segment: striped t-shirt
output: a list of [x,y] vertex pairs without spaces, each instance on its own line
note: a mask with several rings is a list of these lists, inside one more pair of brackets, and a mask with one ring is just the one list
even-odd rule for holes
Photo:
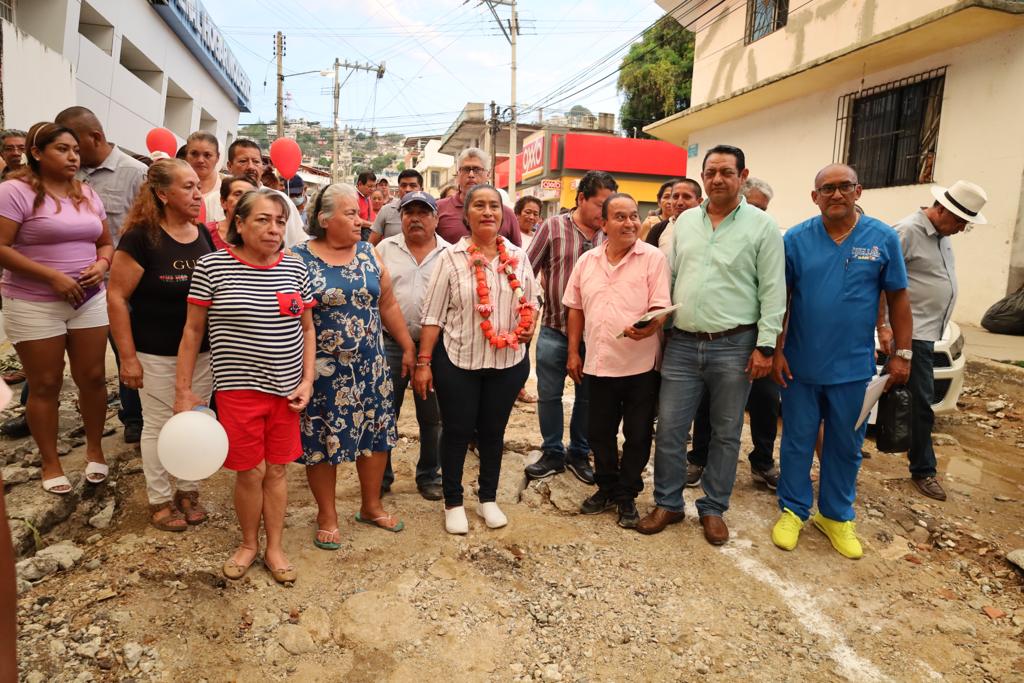
[[300,383],[303,370],[303,337],[301,317],[305,310],[315,305],[304,262],[298,257],[281,255],[273,265],[258,266],[244,262],[231,250],[219,250],[199,258],[193,273],[187,302],[207,308],[214,385],[216,390],[254,390],[281,396],[288,396]]

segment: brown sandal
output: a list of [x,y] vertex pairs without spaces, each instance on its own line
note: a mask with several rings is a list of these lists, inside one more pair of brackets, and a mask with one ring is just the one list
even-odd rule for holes
[[[171,502],[167,502],[160,504],[150,505],[150,524],[155,528],[162,531],[173,532],[184,532],[188,527],[187,520],[180,510]],[[169,512],[157,518],[157,514],[165,510]]]
[[208,513],[199,501],[199,496],[198,491],[177,491],[174,496],[174,503],[179,510],[183,513],[188,525],[197,525],[206,521],[208,517]]

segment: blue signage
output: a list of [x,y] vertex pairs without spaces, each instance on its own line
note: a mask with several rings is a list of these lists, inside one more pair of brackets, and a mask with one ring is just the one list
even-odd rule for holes
[[227,94],[232,97],[242,112],[249,112],[251,84],[248,77],[228,46],[224,37],[199,0],[149,0],[155,10]]
[[699,152],[699,147],[697,143],[695,143],[688,146],[688,157],[691,158],[697,157]]

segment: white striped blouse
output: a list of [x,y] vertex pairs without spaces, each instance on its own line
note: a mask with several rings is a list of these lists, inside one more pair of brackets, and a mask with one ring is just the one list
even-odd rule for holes
[[[455,366],[465,370],[506,369],[518,364],[526,355],[526,346],[521,344],[517,349],[492,347],[485,337],[480,325],[484,319],[476,309],[478,302],[475,275],[471,267],[468,249],[470,238],[463,238],[441,254],[428,285],[423,304],[422,325],[440,326],[443,331],[441,340],[450,359]],[[491,293],[490,300],[495,309],[489,318],[497,332],[513,332],[519,321],[518,306],[506,275],[497,273],[498,257],[485,266],[486,281]],[[536,301],[537,285],[525,251],[505,240],[506,251],[517,260],[515,272],[528,301]]]

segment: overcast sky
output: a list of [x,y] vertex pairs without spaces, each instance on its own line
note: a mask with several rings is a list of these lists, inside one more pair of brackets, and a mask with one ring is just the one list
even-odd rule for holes
[[[366,71],[342,72],[341,124],[409,135],[444,132],[467,101],[510,104],[510,48],[487,7],[474,0],[342,0],[202,0],[252,81],[252,114],[242,114],[241,123],[275,120],[275,64],[273,56],[274,32],[279,29],[286,34],[285,74],[331,68],[334,58],[356,62],[386,62],[386,74],[380,81]],[[521,32],[518,44],[518,100],[523,120],[536,119],[537,113],[528,109],[547,98],[545,111],[563,111],[578,103],[595,112],[618,112],[620,104],[613,74],[625,51],[617,51],[663,13],[652,0],[520,0],[519,9]],[[285,79],[285,91],[291,95],[286,115],[330,124],[332,112],[331,79],[312,74]],[[499,16],[508,19],[508,8],[498,8]]]

